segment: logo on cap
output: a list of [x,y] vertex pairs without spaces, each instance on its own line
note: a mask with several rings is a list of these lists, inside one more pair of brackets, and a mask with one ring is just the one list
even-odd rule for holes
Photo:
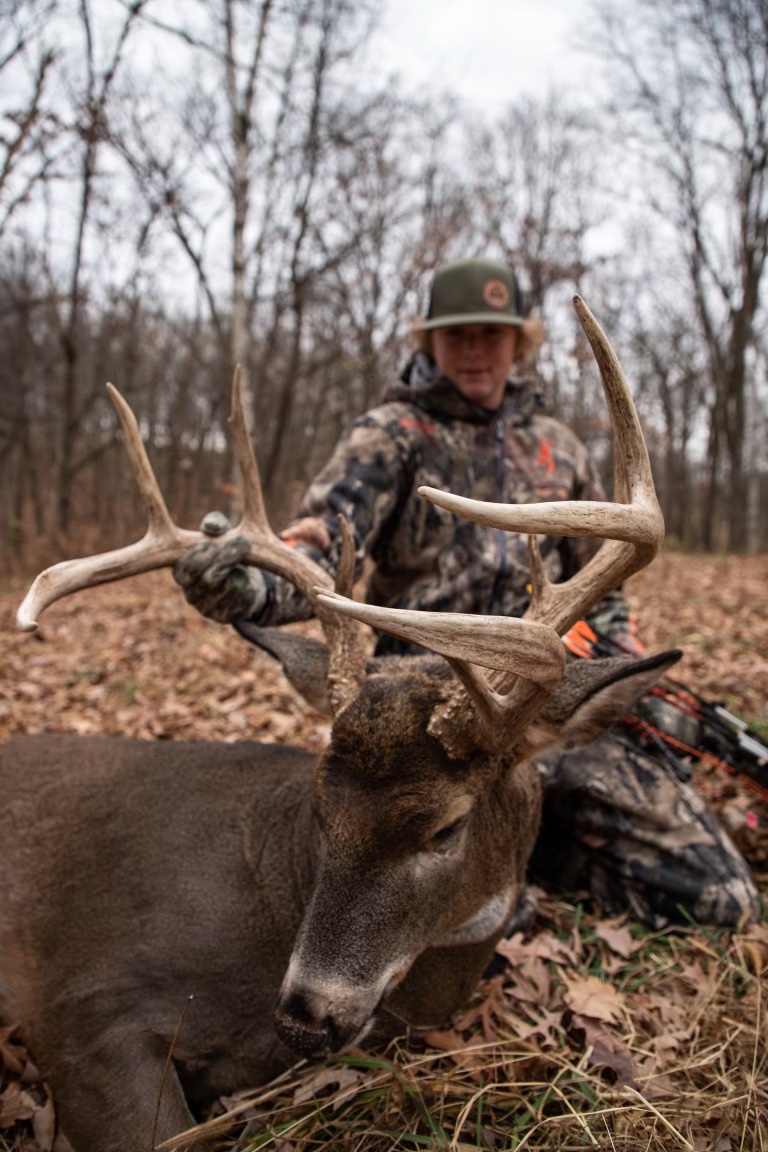
[[501,279],[491,279],[484,284],[483,291],[483,298],[488,306],[498,309],[504,309],[509,305],[510,297],[509,287]]

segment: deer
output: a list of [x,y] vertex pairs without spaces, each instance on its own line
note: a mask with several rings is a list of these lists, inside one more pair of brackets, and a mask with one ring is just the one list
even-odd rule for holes
[[[577,296],[574,304],[601,371],[615,441],[614,501],[495,506],[426,488],[422,496],[459,515],[530,536],[531,606],[521,619],[387,609],[353,600],[354,558],[348,531],[335,577],[282,541],[269,525],[236,375],[230,424],[243,481],[243,518],[230,534],[249,540],[248,561],[290,579],[313,604],[326,644],[295,632],[276,645],[288,674],[315,701],[327,699],[333,719],[328,745],[320,755],[287,745],[162,742],[55,734],[13,737],[0,750],[0,1017],[17,1027],[54,1096],[60,1128],[76,1152],[137,1152],[187,1132],[218,1096],[266,1082],[298,1058],[326,1059],[369,1033],[443,1026],[471,997],[515,911],[540,821],[541,783],[535,757],[548,748],[586,745],[609,727],[682,655],[676,650],[649,657],[567,662],[561,636],[605,595],[652,560],[663,539],[663,524],[639,419],[620,362],[586,304]],[[171,564],[204,535],[172,523],[129,406],[109,385],[150,524],[141,542],[96,556],[59,563],[38,575],[18,611],[18,627],[32,631],[41,612],[62,596]],[[536,545],[538,533],[594,536],[602,541],[589,563],[565,583],[549,583]],[[430,650],[424,657],[368,657],[370,629],[382,630]]]

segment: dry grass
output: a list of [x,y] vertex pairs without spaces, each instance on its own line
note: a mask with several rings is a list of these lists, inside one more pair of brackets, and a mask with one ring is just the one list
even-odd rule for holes
[[545,913],[531,941],[513,941],[514,965],[481,986],[475,1002],[449,1033],[403,1036],[385,1049],[353,1052],[320,1069],[304,1068],[268,1089],[238,1098],[228,1113],[199,1128],[199,1134],[239,1132],[233,1147],[243,1150],[387,1152],[392,1149],[494,1150],[498,1149],[565,1150],[590,1148],[668,1152],[677,1148],[700,1152],[760,1152],[768,1147],[768,1035],[764,983],[768,962],[768,935],[763,927],[744,934],[704,933],[696,929],[672,935],[647,935],[636,929],[615,939],[631,938],[632,955],[622,960],[600,933],[602,925],[577,907],[545,901]]
[[[597,913],[544,895],[539,919],[531,939],[509,941],[505,971],[483,984],[463,1017],[442,1033],[404,1035],[387,1046],[374,1042],[325,1066],[300,1068],[268,1088],[225,1102],[213,1122],[225,1148],[287,1152],[382,1152],[397,1149],[569,1150],[594,1148],[614,1152],[768,1152],[768,929],[761,925],[737,934],[690,928],[674,934],[648,934],[634,924],[604,921]],[[244,733],[317,747],[327,733],[319,717],[303,708],[267,660],[185,609],[167,577],[155,576],[52,608],[38,640],[16,636],[10,630],[10,613],[19,596],[12,588],[1,597],[0,736],[43,728],[84,732],[102,730],[155,737],[241,738]],[[768,559],[691,558],[669,554],[634,579],[629,590],[650,649],[680,645],[688,652],[679,675],[703,694],[722,699],[757,726],[768,726]],[[732,827],[768,899],[768,807],[724,773],[700,772],[697,781]],[[31,1132],[45,1094],[26,1084],[28,1119],[0,1128],[0,1149],[31,1152],[46,1145]],[[759,825],[750,830],[740,818],[751,806]]]

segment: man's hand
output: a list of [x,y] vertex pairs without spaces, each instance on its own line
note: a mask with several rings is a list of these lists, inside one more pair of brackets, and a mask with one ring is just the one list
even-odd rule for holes
[[[246,567],[242,562],[249,552],[250,544],[246,537],[238,536],[222,545],[213,539],[196,544],[178,560],[173,568],[173,576],[184,592],[187,601],[203,615],[220,623],[234,623],[252,618],[264,608],[267,598],[267,587],[264,575],[259,568]],[[224,516],[212,512],[203,519],[202,530],[211,536],[220,535],[231,526]]]

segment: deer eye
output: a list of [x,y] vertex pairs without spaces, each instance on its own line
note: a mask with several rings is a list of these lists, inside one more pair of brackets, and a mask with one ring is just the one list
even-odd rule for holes
[[432,850],[440,851],[449,848],[456,840],[459,834],[466,823],[467,817],[465,814],[437,831],[430,840],[428,847]]

